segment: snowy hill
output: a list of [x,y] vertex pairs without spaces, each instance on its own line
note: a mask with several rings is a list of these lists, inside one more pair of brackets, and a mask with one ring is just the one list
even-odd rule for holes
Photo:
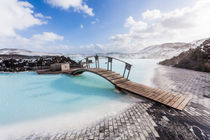
[[[134,53],[125,53],[115,52],[101,53],[97,53],[97,55],[102,56],[107,56],[119,58],[123,59],[128,58],[138,58],[143,59],[141,58],[150,59],[168,59],[178,55],[183,52],[187,51],[190,49],[196,48],[196,47],[201,45],[206,39],[202,39],[200,40],[194,41],[190,43],[184,43],[180,42],[172,43],[166,43],[158,45],[154,45],[147,47],[143,49],[138,52]],[[64,54],[58,53],[51,53],[35,52],[27,50],[19,49],[10,49],[4,48],[6,49],[0,49],[0,55],[16,55],[35,56],[60,56]],[[89,55],[85,54],[66,54],[65,55],[66,56],[70,56],[71,58],[80,59],[81,59]],[[89,54],[91,55],[95,55],[93,54]]]
[[190,50],[191,44],[187,43],[163,43],[165,44],[157,45],[150,46],[138,52],[139,56],[142,58],[169,58],[177,55],[184,51],[187,51],[189,48]]
[[52,53],[47,53],[35,52],[27,50],[20,49],[16,49],[4,48],[5,49],[0,49],[0,55],[17,55],[32,56],[60,56],[63,54],[54,53],[56,54]]
[[197,40],[190,43],[177,42],[175,43],[166,43],[158,45],[153,45],[145,48],[136,53],[119,53],[113,52],[101,54],[103,55],[115,57],[120,58],[137,58],[154,59],[167,59],[171,58],[175,56],[177,56],[181,53],[190,50],[188,49],[193,49],[202,44],[206,39],[200,39],[202,40]]
[[150,46],[143,49],[136,53],[125,53],[113,52],[98,54],[100,55],[104,55],[113,57],[122,58],[134,58],[157,59],[163,59],[170,58],[179,54],[184,51],[186,51],[190,49],[192,45],[193,44],[185,43],[164,43],[166,44],[156,45]]
[[182,68],[190,69],[200,71],[210,72],[210,37],[209,39],[197,41],[197,42],[193,44],[193,48],[185,52],[183,52],[177,56],[173,57],[174,58],[163,60],[165,61],[160,62],[160,64],[164,65],[177,67]]

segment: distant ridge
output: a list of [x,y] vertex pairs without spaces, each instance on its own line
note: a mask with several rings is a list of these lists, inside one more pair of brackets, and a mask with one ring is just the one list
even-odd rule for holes
[[[118,52],[109,52],[101,53],[103,52],[96,53],[97,55],[102,56],[109,56],[119,58],[126,58],[153,59],[167,59],[177,56],[181,53],[190,49],[195,48],[201,44],[205,39],[199,39],[201,40],[197,40],[190,43],[179,42],[171,43],[166,43],[155,45],[149,46],[139,51],[134,53]],[[35,56],[59,56],[63,55],[78,58],[82,58],[91,55],[95,55],[93,54],[71,54],[53,53],[35,52],[27,50],[22,49],[18,49],[12,48],[14,49],[8,48],[3,48],[5,49],[0,49],[0,55],[16,55]]]
[[164,43],[162,44],[149,46],[137,52],[133,53],[126,53],[116,52],[100,53],[96,53],[99,55],[103,55],[115,57],[122,58],[131,58],[148,59],[167,59],[171,58],[175,56],[177,56],[181,53],[189,50],[190,49],[196,48],[198,46],[202,44],[202,42],[206,40],[207,39],[199,39],[201,40],[197,40],[190,43],[179,42],[171,43]]
[[22,49],[8,48],[2,48],[4,49],[0,49],[0,55],[16,55],[31,56],[60,56],[63,54],[59,53],[50,53],[36,52],[31,51]]
[[122,58],[131,58],[148,59],[165,59],[170,58],[179,54],[184,51],[189,50],[192,46],[192,44],[188,43],[176,42],[178,43],[166,43],[158,45],[153,45],[145,48],[135,53],[126,53],[116,52],[100,53],[96,53],[99,55],[103,55],[115,57]]
[[170,58],[179,54],[180,53],[189,49],[191,44],[189,43],[178,42],[174,43],[166,43],[158,45],[153,45],[143,49],[137,53],[141,55],[141,57],[146,58]]

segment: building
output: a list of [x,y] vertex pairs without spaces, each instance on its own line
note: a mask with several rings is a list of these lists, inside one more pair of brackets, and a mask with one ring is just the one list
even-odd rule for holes
[[50,66],[50,70],[53,71],[69,71],[70,69],[70,64],[68,63],[54,63],[56,64],[51,64]]

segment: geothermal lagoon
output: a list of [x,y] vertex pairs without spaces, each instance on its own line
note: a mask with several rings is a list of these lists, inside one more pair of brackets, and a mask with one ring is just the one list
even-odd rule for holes
[[[131,104],[136,102],[137,99],[129,95],[118,92],[113,85],[108,81],[97,75],[86,72],[78,76],[72,76],[64,74],[43,75],[39,75],[35,72],[22,72],[18,73],[0,73],[0,107],[0,137],[11,138],[32,133],[52,133],[60,131],[64,131],[78,129],[80,128],[98,121],[108,116],[114,115],[130,106]],[[157,66],[158,60],[136,59],[126,59],[125,61],[136,65],[132,67],[131,72],[130,79],[136,82],[152,86],[152,78],[154,70]],[[115,63],[113,65],[113,70],[121,74],[123,69],[124,65]],[[101,63],[101,67],[106,67],[106,63],[102,61]]]

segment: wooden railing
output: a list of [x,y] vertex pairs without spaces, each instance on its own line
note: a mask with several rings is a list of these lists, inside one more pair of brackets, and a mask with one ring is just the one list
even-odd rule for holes
[[[95,68],[100,68],[99,58],[100,60],[100,58],[104,58],[107,59],[107,68],[105,68],[109,71],[112,71],[112,68],[113,60],[116,60],[125,64],[124,70],[122,75],[128,79],[128,78],[130,74],[130,72],[132,65],[124,61],[113,57],[105,56],[99,56],[95,55],[97,56],[89,56],[79,61],[79,63],[82,67],[89,68],[90,68],[90,64],[94,63],[94,62],[91,62],[93,61],[89,59],[91,58],[95,58],[95,63]],[[84,61],[85,59],[85,66],[81,65],[84,64],[82,61]],[[128,71],[127,74],[126,76],[126,71]]]

